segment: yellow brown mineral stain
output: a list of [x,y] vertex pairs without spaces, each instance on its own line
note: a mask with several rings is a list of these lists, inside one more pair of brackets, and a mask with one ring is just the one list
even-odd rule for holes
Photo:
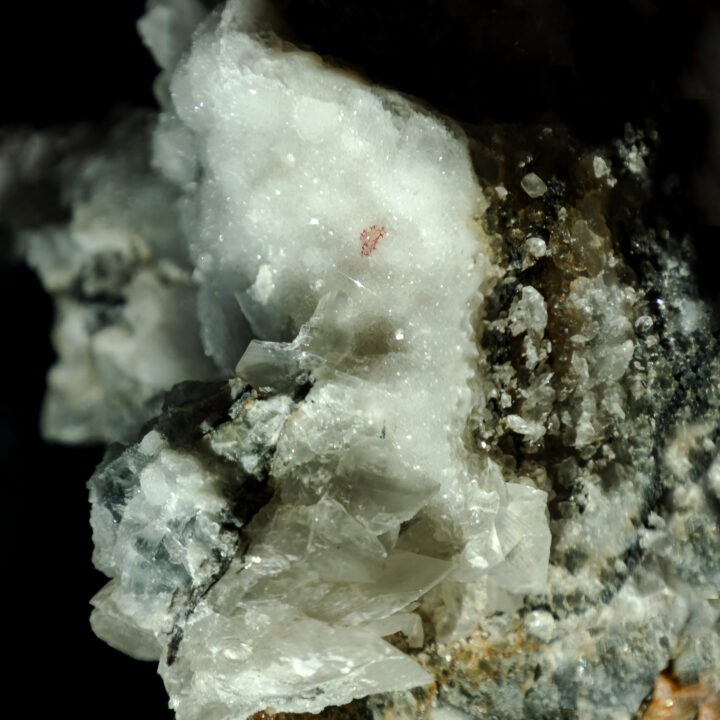
[[666,673],[661,673],[656,679],[652,694],[646,704],[636,716],[636,720],[720,720],[720,689],[712,690],[703,682],[687,685],[681,685]]

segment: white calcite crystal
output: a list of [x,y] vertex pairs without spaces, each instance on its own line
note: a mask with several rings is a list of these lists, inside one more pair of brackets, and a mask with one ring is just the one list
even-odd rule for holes
[[[349,74],[326,67],[318,57],[243,30],[251,25],[246,4],[232,1],[200,30],[169,83],[172,101],[156,130],[154,162],[183,193],[182,223],[193,267],[202,344],[220,369],[236,366],[222,423],[202,418],[203,432],[189,447],[176,447],[160,426],[146,434],[137,446],[99,470],[92,482],[96,564],[114,579],[95,599],[94,629],[111,643],[139,657],[165,655],[161,667],[178,718],[245,717],[262,710],[314,712],[367,695],[430,684],[433,678],[410,658],[381,639],[397,632],[423,642],[417,610],[430,589],[480,584],[498,586],[505,593],[541,592],[545,586],[550,537],[545,512],[546,493],[528,485],[506,484],[493,462],[481,462],[467,447],[467,417],[483,399],[474,316],[496,274],[479,218],[487,205],[470,167],[467,144],[460,132],[395,94],[367,86]],[[232,504],[242,502],[249,483],[267,488],[267,502],[241,522]],[[542,320],[529,294],[517,321],[534,326]],[[243,355],[247,323],[256,338]],[[424,609],[432,613],[440,592]]]

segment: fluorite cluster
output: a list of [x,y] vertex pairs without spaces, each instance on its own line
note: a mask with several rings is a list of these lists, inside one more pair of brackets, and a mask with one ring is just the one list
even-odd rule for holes
[[[347,718],[602,718],[634,715],[662,670],[704,689],[697,702],[710,707],[713,687],[720,684],[718,508],[720,504],[720,363],[708,308],[698,299],[684,246],[657,216],[646,164],[653,151],[654,133],[628,127],[624,137],[601,149],[584,146],[560,126],[462,128],[407,98],[374,85],[282,40],[282,25],[260,1],[229,0],[209,14],[196,0],[152,0],[138,27],[163,70],[155,86],[162,112],[127,119],[99,150],[74,151],[59,169],[71,221],[18,231],[18,245],[56,300],[58,363],[51,369],[42,425],[47,437],[74,443],[95,440],[113,443],[90,481],[95,565],[111,579],[93,600],[92,628],[108,643],[137,658],[157,660],[178,720],[230,720],[260,713],[319,713],[330,706]],[[4,146],[5,166],[11,168],[28,144],[17,141]],[[44,139],[39,157],[59,141]]]

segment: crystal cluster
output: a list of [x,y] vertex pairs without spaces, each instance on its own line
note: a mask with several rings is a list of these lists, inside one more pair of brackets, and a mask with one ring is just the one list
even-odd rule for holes
[[[468,415],[483,400],[473,316],[496,273],[479,219],[486,203],[472,173],[466,143],[458,132],[398,96],[365,85],[349,75],[323,66],[316,57],[244,31],[251,22],[246,5],[231,2],[196,38],[189,56],[174,71],[169,87],[172,100],[155,133],[155,163],[177,187],[186,209],[180,217],[194,269],[201,340],[219,368],[235,368],[223,404],[195,417],[196,434],[178,446],[162,428],[174,426],[163,419],[138,444],[101,468],[91,482],[97,565],[115,579],[95,600],[94,629],[116,646],[142,657],[163,655],[162,671],[179,717],[204,717],[212,710],[242,717],[264,709],[312,712],[365,695],[429,684],[432,678],[416,662],[381,639],[401,631],[416,648],[424,639],[418,608],[435,613],[445,587],[481,584],[508,595],[544,589],[549,543],[544,492],[526,484],[506,484],[493,461],[480,462],[466,446]],[[246,324],[256,338],[242,355]],[[422,600],[433,587],[438,596],[425,607]]]
[[[718,547],[720,368],[708,310],[696,296],[684,246],[667,230],[654,203],[646,165],[655,137],[629,127],[624,138],[605,148],[588,148],[559,127],[476,127],[469,134],[415,102],[336,68],[274,34],[281,26],[262,2],[230,0],[209,14],[196,0],[155,0],[138,26],[162,69],[156,85],[161,114],[129,119],[99,148],[71,153],[58,172],[72,220],[33,228],[18,220],[18,245],[56,300],[58,361],[50,373],[43,432],[64,442],[115,441],[90,481],[95,563],[111,580],[93,599],[92,628],[108,643],[138,658],[156,660],[179,720],[245,718],[259,712],[317,713],[333,705],[343,717],[409,718],[627,717],[636,712],[660,672],[671,666],[679,681],[708,689],[720,681],[720,643],[717,638],[720,551]],[[5,146],[5,164],[13,162],[19,148]]]

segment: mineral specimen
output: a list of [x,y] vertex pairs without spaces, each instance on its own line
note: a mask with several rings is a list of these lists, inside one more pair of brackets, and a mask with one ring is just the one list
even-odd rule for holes
[[[322,65],[314,56],[247,33],[247,6],[233,1],[200,33],[170,82],[172,101],[157,130],[155,163],[185,191],[184,228],[195,267],[201,338],[220,369],[236,367],[223,404],[197,419],[197,435],[178,444],[164,429],[151,429],[136,446],[100,469],[91,483],[97,564],[114,579],[95,601],[95,630],[116,646],[143,657],[163,654],[163,673],[179,717],[203,717],[214,708],[242,717],[264,709],[315,712],[365,695],[428,684],[432,677],[381,638],[402,631],[421,646],[423,634],[416,608],[433,587],[439,593],[425,612],[439,612],[443,588],[477,584],[508,594],[543,590],[549,545],[544,492],[524,483],[506,484],[492,460],[480,461],[472,450],[466,419],[483,400],[472,317],[496,273],[479,219],[485,207],[462,135],[408,102]],[[236,329],[246,320],[255,338],[245,352]],[[244,687],[242,693],[227,693],[226,684]]]
[[[524,127],[486,124],[465,129],[399,94],[378,87],[283,40],[282,23],[259,1],[229,0],[210,13],[195,0],[151,0],[139,29],[163,70],[156,84],[161,114],[128,119],[101,148],[73,152],[58,172],[73,215],[67,224],[31,225],[17,218],[17,243],[56,300],[58,362],[51,371],[44,415],[44,433],[65,442],[114,441],[90,481],[95,565],[111,579],[93,600],[92,629],[110,644],[139,659],[157,660],[178,720],[246,718],[258,713],[320,713],[333,706],[347,718],[627,718],[665,694],[669,682],[704,690],[683,697],[692,706],[714,707],[719,685],[720,364],[710,310],[696,294],[687,244],[672,233],[648,178],[656,133],[628,126],[624,137],[602,147],[586,146],[558,123]],[[16,159],[26,140],[5,145],[6,164]]]

